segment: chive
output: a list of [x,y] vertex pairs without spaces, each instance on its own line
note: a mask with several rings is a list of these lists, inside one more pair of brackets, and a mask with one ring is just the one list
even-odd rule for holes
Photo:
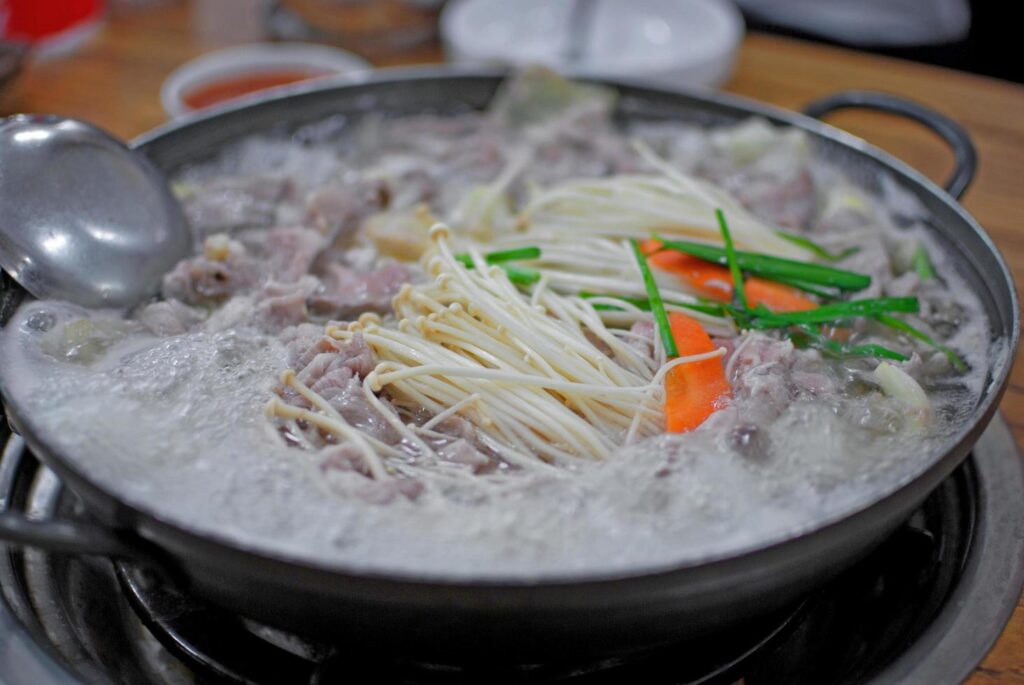
[[[838,269],[827,266],[743,251],[735,251],[736,260],[740,270],[783,283],[794,281],[804,283],[830,286],[849,291],[862,290],[871,284],[871,276]],[[654,237],[662,243],[661,248],[685,253],[703,260],[727,266],[727,256],[724,249],[715,246],[687,241],[677,241],[665,240],[656,235]]]
[[[483,257],[488,264],[495,264],[501,267],[507,274],[511,282],[520,285],[530,285],[537,282],[541,276],[539,272],[532,269],[505,264],[506,261],[536,259],[541,256],[540,248],[533,246],[486,253]],[[475,265],[470,255],[463,253],[454,255],[455,259],[461,263],[468,269],[473,269]]]
[[764,329],[785,327],[796,324],[831,323],[854,317],[872,316],[893,312],[901,312],[916,313],[919,309],[919,303],[916,297],[883,297],[839,302],[823,305],[815,309],[795,312],[772,312],[763,307],[759,307],[752,312],[751,327]]
[[668,304],[688,309],[713,316],[724,318],[727,315],[726,306],[722,304],[704,304],[686,303],[668,302]]
[[734,288],[734,300],[737,301],[744,310],[749,309],[748,301],[746,297],[745,286],[737,260],[732,238],[723,212],[720,208],[716,208],[715,212],[721,232],[725,249],[726,259],[732,277]]
[[863,356],[884,358],[899,361],[907,361],[910,357],[881,345],[871,343],[853,346],[846,346],[825,336],[811,326],[804,324],[799,326],[799,332],[790,336],[802,336],[815,347],[836,357],[851,356]]
[[[663,300],[663,304],[685,308],[710,315],[724,318],[727,314],[725,305],[718,303],[686,303]],[[580,291],[577,296],[586,299],[601,297],[620,300],[644,311],[651,311],[650,301],[646,298],[640,298]],[[621,311],[623,310],[612,305],[600,304],[594,304],[595,310],[608,310]]]
[[840,297],[841,291],[833,289],[828,289],[819,285],[799,280],[782,277],[775,277],[770,280],[778,283],[792,287],[817,296],[826,300],[835,300]]
[[781,238],[806,249],[810,251],[820,258],[833,262],[839,261],[859,251],[859,247],[851,247],[846,249],[839,253],[831,253],[826,249],[806,237],[785,232],[777,229],[774,233]]
[[485,256],[486,261],[491,264],[507,261],[537,259],[541,257],[541,248],[534,246],[525,247],[487,253]]
[[844,348],[844,354],[852,356],[865,356],[886,358],[897,361],[908,361],[909,357],[903,354],[877,344],[865,344],[857,346]]
[[644,282],[653,315],[661,336],[666,355],[670,357],[678,357],[678,352],[658,287],[636,239],[631,239],[630,243]]
[[[488,264],[495,264],[503,262],[518,260],[527,260],[540,258],[541,254],[540,248],[535,246],[526,247],[486,253],[483,257]],[[471,270],[474,266],[471,256],[465,253],[455,254],[455,259]]]
[[527,268],[504,264],[498,264],[506,273],[510,281],[518,285],[531,285],[540,280],[541,276],[540,272]]
[[836,323],[855,317],[875,316],[889,312],[903,312],[916,313],[920,306],[916,297],[885,297],[837,302],[824,305],[812,310],[793,312],[772,312],[762,305],[755,308],[744,310],[732,305],[714,303],[698,305],[684,305],[680,303],[669,303],[692,308],[700,307],[699,311],[706,310],[710,313],[729,314],[734,320],[741,321],[747,327],[757,329],[772,329],[804,324],[823,324]]
[[912,261],[913,267],[922,282],[932,280],[936,278],[937,274],[926,249],[923,245],[919,245],[915,250],[912,256]]
[[885,314],[879,314],[874,317],[878,322],[902,332],[938,350],[944,354],[957,372],[962,373],[967,371],[967,364],[953,350],[939,343],[922,331],[902,320]]

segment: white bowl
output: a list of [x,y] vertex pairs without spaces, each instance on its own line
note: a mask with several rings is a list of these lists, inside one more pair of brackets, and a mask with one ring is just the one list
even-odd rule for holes
[[169,75],[162,84],[160,96],[163,108],[170,117],[177,117],[195,111],[186,104],[185,97],[199,88],[237,76],[263,74],[291,70],[303,69],[312,72],[323,72],[324,76],[368,70],[371,66],[364,59],[346,51],[326,46],[302,43],[254,43],[207,53],[182,65]]
[[739,12],[728,0],[595,0],[589,31],[585,34],[583,58],[572,63],[566,58],[573,0],[452,0],[442,13],[440,30],[447,57],[452,62],[497,63],[515,66],[543,65],[565,73],[585,76],[636,77],[653,80],[672,86],[718,86],[730,76],[745,27]]

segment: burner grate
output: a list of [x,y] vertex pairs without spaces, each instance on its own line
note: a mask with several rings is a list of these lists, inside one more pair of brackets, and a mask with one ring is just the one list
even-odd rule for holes
[[[483,682],[507,683],[731,683],[741,679],[749,685],[831,683],[898,682],[913,674],[915,680],[928,681],[922,674],[965,675],[978,663],[999,632],[1014,605],[1024,576],[1017,562],[1024,551],[1024,474],[1007,428],[997,420],[969,458],[896,533],[867,558],[790,612],[730,634],[594,663],[558,663],[504,668],[423,664],[305,641],[193,600],[163,578],[132,565],[105,560],[0,548],[0,652],[0,683],[5,683],[5,669],[18,662],[44,674],[30,682],[53,685],[81,682],[222,683],[332,683],[346,680],[440,685]],[[0,506],[42,517],[82,517],[80,502],[13,437],[0,458]]]
[[433,664],[396,659],[393,655],[374,654],[310,642],[238,617],[228,612],[198,602],[141,569],[128,564],[118,564],[118,575],[125,593],[141,619],[163,645],[198,671],[212,673],[230,682],[245,683],[255,682],[334,683],[350,678],[372,677],[373,681],[441,685],[486,682],[545,683],[569,681],[582,684],[619,682],[621,677],[640,678],[641,682],[656,682],[656,674],[672,672],[674,683],[731,683],[741,676],[750,659],[788,636],[803,615],[806,603],[777,617],[756,624],[722,638],[673,645],[623,657],[580,663],[573,661],[500,667],[473,665]]

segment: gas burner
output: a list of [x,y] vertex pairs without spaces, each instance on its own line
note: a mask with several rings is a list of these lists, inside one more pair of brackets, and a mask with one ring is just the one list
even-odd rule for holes
[[656,674],[672,671],[673,682],[730,683],[742,674],[742,668],[752,655],[764,652],[792,633],[805,611],[807,601],[778,616],[758,622],[730,635],[728,640],[718,638],[675,645],[638,654],[588,662],[572,661],[504,667],[413,662],[336,647],[311,642],[197,602],[137,567],[119,563],[118,572],[125,594],[152,634],[173,653],[197,670],[213,672],[234,682],[289,682],[332,683],[363,674],[376,682],[443,684],[493,682],[540,683],[560,682],[589,683],[620,682],[615,676],[637,678],[643,674],[642,682],[657,682]]
[[[966,677],[992,645],[1015,606],[1024,578],[1024,508],[1022,463],[1005,423],[997,418],[968,458],[900,529],[870,555],[826,587],[780,615],[712,639],[667,646],[632,656],[587,663],[566,662],[502,668],[415,663],[308,641],[196,601],[146,569],[108,560],[11,549],[0,552],[0,684],[29,682],[41,685],[66,685],[82,682],[221,683],[331,683],[365,676],[377,682],[430,683],[516,682],[521,683],[731,683],[741,679],[748,685],[834,683],[946,682]],[[81,503],[24,446],[20,438],[11,437],[0,461],[0,507],[21,510],[33,517],[83,518]]]

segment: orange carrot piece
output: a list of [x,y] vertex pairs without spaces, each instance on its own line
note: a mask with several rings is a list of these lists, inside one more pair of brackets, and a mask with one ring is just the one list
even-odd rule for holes
[[[657,252],[661,245],[656,239],[642,242],[641,249],[648,257],[648,263],[663,271],[672,273],[694,288],[700,295],[722,302],[730,302],[733,294],[732,276],[729,269],[680,252],[669,250]],[[801,311],[817,308],[817,303],[801,294],[798,289],[757,277],[750,277],[744,281],[748,303],[753,307],[763,305],[771,310],[780,312]]]
[[[664,406],[667,432],[687,432],[698,427],[714,412],[718,410],[731,395],[730,387],[725,375],[724,366],[720,357],[679,365],[668,372],[665,379],[665,399]],[[670,327],[680,355],[685,356],[713,351],[716,347],[708,334],[697,321],[683,314],[669,311]]]
[[787,312],[804,311],[817,308],[817,303],[802,295],[797,288],[756,277],[749,277],[745,282],[747,299],[751,306],[762,304],[770,310],[778,312]]

